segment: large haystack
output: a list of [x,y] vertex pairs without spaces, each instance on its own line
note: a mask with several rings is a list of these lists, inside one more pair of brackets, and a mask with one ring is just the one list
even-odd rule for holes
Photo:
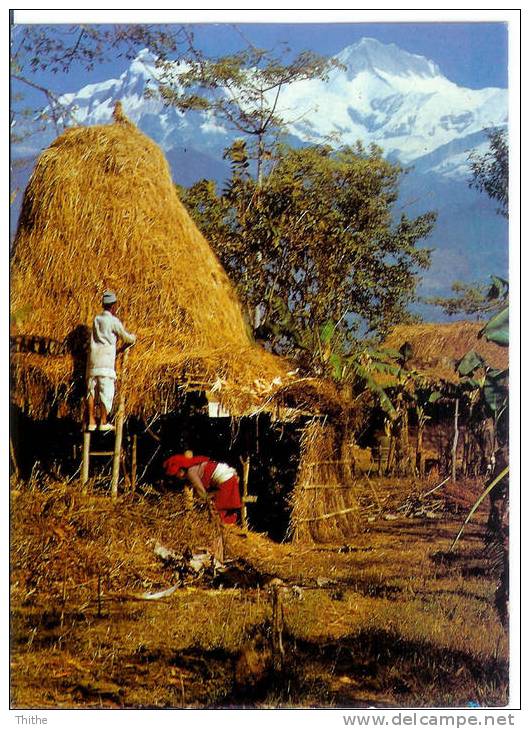
[[215,397],[235,413],[249,412],[270,396],[276,386],[288,382],[288,365],[251,342],[235,291],[219,262],[177,197],[167,162],[158,146],[123,117],[114,124],[70,129],[58,138],[40,157],[26,190],[14,247],[11,288],[13,329],[17,344],[12,358],[13,396],[16,403],[32,416],[43,417],[51,412],[79,414],[82,373],[80,345],[98,307],[103,290],[110,287],[119,293],[119,314],[128,330],[138,334],[138,344],[130,351],[127,377],[122,377],[128,412],[144,416],[175,409],[183,388],[209,390],[215,382]]
[[505,370],[508,366],[508,350],[477,336],[485,324],[482,322],[458,321],[451,323],[427,323],[396,326],[385,342],[385,346],[397,350],[408,341],[412,348],[412,354],[408,364],[409,368],[414,369],[435,381],[457,382],[459,378],[455,368],[467,352],[474,349],[490,366]]

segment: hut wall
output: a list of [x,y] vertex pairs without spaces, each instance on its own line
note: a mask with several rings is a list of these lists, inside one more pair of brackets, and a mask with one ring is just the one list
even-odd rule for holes
[[330,542],[343,541],[357,534],[359,530],[360,520],[360,509],[357,496],[358,488],[354,474],[354,466],[351,456],[351,448],[344,434],[338,426],[314,420],[306,426],[302,441],[302,453],[296,482],[292,498],[292,509],[290,531],[295,542]]

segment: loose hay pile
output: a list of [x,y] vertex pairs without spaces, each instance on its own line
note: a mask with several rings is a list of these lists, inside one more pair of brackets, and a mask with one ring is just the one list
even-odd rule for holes
[[119,506],[105,497],[83,495],[74,487],[59,483],[50,483],[37,488],[25,488],[13,494],[11,520],[11,576],[12,598],[16,604],[43,604],[60,609],[66,602],[77,609],[84,605],[95,605],[100,595],[106,600],[129,596],[133,593],[165,589],[176,581],[171,566],[165,566],[156,553],[156,544],[163,544],[178,552],[210,549],[217,535],[204,510],[186,512],[183,494],[177,493],[148,499],[122,499]]
[[158,146],[119,113],[112,125],[68,129],[40,157],[25,193],[14,248],[11,286],[13,335],[17,345],[12,357],[13,394],[16,404],[34,417],[78,412],[83,377],[83,350],[92,318],[99,311],[101,294],[106,287],[118,291],[121,317],[128,330],[138,334],[138,345],[131,350],[127,377],[122,379],[128,412],[143,416],[174,409],[184,388],[207,390],[215,384],[216,398],[238,415],[251,410],[273,391],[275,383],[288,381],[286,364],[251,341],[235,291],[221,265],[177,197],[166,159]]

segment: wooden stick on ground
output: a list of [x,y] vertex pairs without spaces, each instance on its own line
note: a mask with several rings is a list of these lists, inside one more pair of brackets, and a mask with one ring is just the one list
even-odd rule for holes
[[382,505],[375,488],[373,484],[366,474],[363,473],[363,475],[367,481],[373,494],[379,508],[381,512],[383,509]]

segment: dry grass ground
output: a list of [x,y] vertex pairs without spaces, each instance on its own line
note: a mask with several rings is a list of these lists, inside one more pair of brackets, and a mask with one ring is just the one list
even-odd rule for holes
[[[174,550],[210,546],[214,535],[203,512],[185,515],[181,495],[126,497],[114,505],[104,495],[80,495],[74,487],[57,484],[15,488],[12,500],[11,703],[16,708],[296,706],[384,707],[431,706],[466,706],[471,700],[485,706],[502,706],[507,702],[508,638],[494,610],[495,577],[483,552],[484,511],[470,526],[455,553],[447,552],[463,517],[445,512],[443,518],[385,518],[383,513],[364,526],[354,543],[330,545],[276,544],[262,535],[230,528],[226,533],[226,550],[233,569],[219,579],[187,582],[170,596],[154,603],[137,599],[138,593],[166,588],[177,580],[174,568],[163,564],[152,549],[157,541]],[[284,671],[273,673],[270,648],[272,616],[270,579],[276,577],[282,580]],[[405,485],[387,481],[376,484],[389,510],[403,501]],[[471,486],[453,488],[453,502],[473,500]]]

